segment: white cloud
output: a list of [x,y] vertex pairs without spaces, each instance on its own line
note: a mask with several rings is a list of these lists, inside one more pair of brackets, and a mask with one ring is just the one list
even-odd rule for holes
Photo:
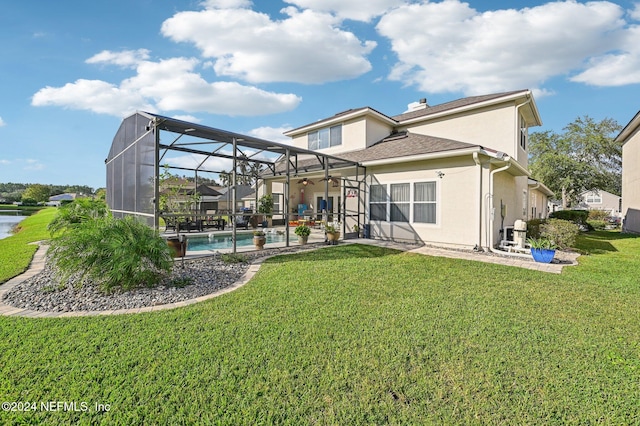
[[118,85],[98,80],[78,80],[59,88],[47,87],[37,92],[32,99],[32,105],[37,106],[55,105],[75,109],[79,109],[119,116],[126,116],[136,110],[202,112],[235,116],[242,115],[262,115],[292,110],[302,101],[297,95],[275,93],[233,82],[207,82],[195,70],[199,63],[198,59],[180,58],[172,58],[155,62],[141,60],[136,67],[136,75],[123,81]]
[[38,91],[32,98],[32,106],[58,106],[72,109],[87,110],[98,113],[119,116],[125,116],[138,109],[149,110],[154,109],[139,92],[128,90],[103,81],[79,79],[73,83],[69,83],[57,88],[48,86]]
[[4,165],[8,165],[11,164],[11,161],[3,159],[0,159],[0,164]]
[[173,115],[172,117],[176,119],[188,122],[195,123],[200,123],[201,121],[200,119],[191,115]]
[[26,159],[25,161],[26,165],[24,166],[24,170],[31,171],[43,170],[46,167],[39,160],[33,159]]
[[293,128],[291,126],[277,127],[279,128],[265,126],[250,130],[248,134],[255,137],[266,140],[279,143],[290,143],[292,142],[291,138],[287,137],[283,133]]
[[621,53],[608,54],[593,58],[589,62],[588,69],[570,79],[575,82],[580,82],[592,85],[601,86],[619,86],[640,83],[640,46],[637,41],[640,40],[640,26],[635,26],[626,31],[624,40],[621,44]]
[[250,7],[252,3],[250,0],[206,0],[202,2],[202,5],[208,9],[222,9],[239,8]]
[[406,2],[403,0],[353,0],[349,1],[339,0],[285,0],[285,2],[296,5],[301,8],[310,9],[320,12],[330,12],[335,14],[342,19],[349,19],[368,22],[375,17],[379,16],[391,9],[400,6]]
[[571,1],[562,1],[547,3],[537,7],[479,12],[458,0],[446,0],[438,3],[411,4],[395,9],[382,17],[377,27],[380,34],[390,39],[393,51],[397,54],[399,62],[395,65],[389,77],[428,92],[463,92],[468,95],[526,88],[538,89],[548,78],[569,73],[584,66],[585,59],[603,54],[616,46],[626,24],[622,19],[624,12],[618,5],[605,1],[582,3]]
[[105,50],[84,61],[89,64],[100,64],[98,63],[114,64],[123,67],[134,67],[144,61],[149,60],[149,50],[145,49],[140,49],[136,50],[127,50],[119,52],[114,52],[107,50]]
[[277,82],[320,83],[355,78],[369,71],[372,67],[366,57],[377,44],[372,41],[361,42],[353,33],[339,29],[340,20],[328,13],[319,13],[308,9],[301,11],[292,6],[281,11],[289,17],[275,22],[266,14],[243,8],[211,9],[178,13],[164,22],[161,30],[163,35],[175,41],[192,43],[201,50],[204,57],[213,58],[213,68],[218,75],[232,77],[254,83]]
[[0,127],[2,127],[6,125],[6,124],[2,118],[1,116],[0,119]]
[[[209,157],[207,160],[205,156],[196,154],[186,155],[166,158],[163,160],[163,164],[169,164],[170,166],[182,168],[193,169],[199,167],[208,171],[218,172],[223,170],[228,171],[234,166],[232,160],[216,157]],[[201,163],[205,160],[204,164]]]

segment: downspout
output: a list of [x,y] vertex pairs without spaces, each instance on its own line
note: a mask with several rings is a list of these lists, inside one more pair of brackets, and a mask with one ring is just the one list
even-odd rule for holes
[[[530,210],[531,210],[531,206],[529,204],[531,201],[531,192],[529,191],[537,190],[540,186],[541,185],[540,182],[537,182],[537,183],[534,187],[530,188],[528,188],[527,207],[527,218]],[[534,217],[532,217],[532,219],[537,219]],[[537,207],[536,205],[536,209],[537,211]],[[536,199],[537,201],[537,196]]]
[[508,170],[511,166],[510,159],[509,155],[505,155],[502,160],[507,162],[507,165],[500,168],[494,170],[490,172],[489,183],[488,206],[487,206],[489,210],[488,219],[489,224],[488,228],[489,232],[489,244],[488,249],[492,252],[496,252],[493,246],[494,246],[494,214],[495,208],[493,207],[494,185],[494,175],[497,173]]
[[473,159],[475,163],[479,168],[478,189],[478,197],[479,195],[478,206],[478,241],[476,245],[476,251],[483,251],[482,246],[482,213],[483,209],[482,182],[482,165],[479,158],[478,152],[473,152]]

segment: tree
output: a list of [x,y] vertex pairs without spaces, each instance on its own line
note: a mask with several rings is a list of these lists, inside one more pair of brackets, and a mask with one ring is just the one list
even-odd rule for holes
[[561,194],[563,208],[567,207],[570,201],[576,201],[581,193],[588,190],[602,190],[616,194],[621,193],[621,165],[622,145],[615,142],[615,136],[622,128],[615,120],[607,118],[597,122],[587,116],[577,119],[565,127],[560,135],[550,131],[531,133],[529,142],[530,169],[534,178],[542,182],[557,194]]
[[49,200],[50,194],[50,187],[40,184],[34,184],[27,187],[22,196],[23,200],[27,199],[31,200],[35,200],[37,202],[45,202]]

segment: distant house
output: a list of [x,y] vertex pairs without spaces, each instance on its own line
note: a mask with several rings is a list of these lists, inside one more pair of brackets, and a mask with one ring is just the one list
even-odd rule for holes
[[622,200],[623,232],[627,232],[640,233],[640,110],[628,124],[627,124],[614,141],[622,143]]
[[515,221],[547,217],[547,200],[553,193],[540,182],[532,181],[528,169],[528,129],[542,124],[531,90],[522,90],[465,98],[433,106],[428,105],[425,99],[410,104],[405,112],[390,116],[369,107],[351,109],[288,131],[284,134],[291,137],[293,146],[359,163],[362,174],[337,169],[320,171],[305,170],[306,163],[300,158],[297,163],[298,174],[285,192],[287,161],[282,161],[272,177],[264,176],[266,193],[287,193],[293,207],[289,217],[311,217],[317,220],[343,218],[346,229],[365,224],[371,238],[430,243],[446,246],[493,248],[498,245],[505,228],[513,227]]
[[590,191],[586,191],[580,194],[580,200],[577,206],[578,209],[594,210],[600,210],[607,211],[611,217],[621,217],[622,199],[620,196],[601,190],[592,190]]
[[72,201],[78,198],[79,198],[79,194],[75,193],[66,193],[62,194],[56,195],[49,197],[49,201],[44,205],[51,206],[60,206],[60,204],[64,201]]

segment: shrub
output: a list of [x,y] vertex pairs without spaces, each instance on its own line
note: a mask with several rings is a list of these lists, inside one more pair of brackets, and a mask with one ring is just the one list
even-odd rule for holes
[[309,227],[305,225],[299,225],[295,228],[294,233],[297,235],[303,237],[307,236],[308,237],[310,235],[311,231]]
[[589,230],[605,230],[608,223],[604,220],[592,220],[590,219],[586,222],[589,226]]
[[242,254],[232,253],[225,253],[221,255],[221,257],[222,261],[229,264],[240,263],[247,263],[249,260],[247,256]]
[[589,210],[588,213],[588,220],[593,221],[605,221],[609,216],[609,212],[604,210]]
[[527,237],[535,240],[540,238],[540,229],[541,225],[545,223],[545,219],[532,219],[528,221],[527,222]]
[[548,216],[551,218],[559,219],[572,222],[578,225],[586,226],[589,212],[585,210],[562,210],[553,212]]
[[77,199],[70,203],[62,205],[58,208],[57,214],[49,224],[47,228],[52,235],[56,233],[75,226],[88,220],[104,217],[110,214],[107,206],[105,202],[101,200],[81,199]]
[[82,221],[53,239],[47,255],[54,265],[59,279],[63,281],[78,277],[77,285],[82,285],[89,281],[97,284],[101,291],[108,293],[117,288],[127,290],[141,286],[155,286],[164,275],[170,271],[173,263],[168,245],[154,230],[130,216],[120,219],[106,216]]
[[540,236],[549,240],[560,248],[564,249],[572,247],[579,233],[579,225],[567,220],[557,219],[548,219],[544,224],[541,225],[540,232]]

